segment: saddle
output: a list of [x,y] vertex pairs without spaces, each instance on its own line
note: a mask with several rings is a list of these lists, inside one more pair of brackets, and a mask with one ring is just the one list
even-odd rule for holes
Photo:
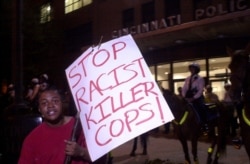
[[211,121],[218,118],[219,116],[219,114],[218,107],[216,103],[207,103],[203,104],[205,105],[207,120],[207,121]]

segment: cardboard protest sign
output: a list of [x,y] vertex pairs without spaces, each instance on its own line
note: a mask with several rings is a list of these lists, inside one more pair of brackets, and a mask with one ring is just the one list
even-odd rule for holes
[[101,44],[100,47],[89,48],[66,69],[66,74],[72,95],[78,111],[80,112],[80,116],[88,148],[92,161],[94,161],[115,148],[141,134],[168,122],[173,120],[173,116],[158,86],[154,80],[148,67],[143,58],[141,53],[131,35],[127,35]]

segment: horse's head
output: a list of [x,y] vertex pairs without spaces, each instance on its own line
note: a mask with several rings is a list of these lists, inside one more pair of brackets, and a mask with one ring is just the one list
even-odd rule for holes
[[231,61],[229,65],[229,68],[231,71],[230,79],[231,83],[232,84],[229,93],[230,91],[230,96],[231,96],[233,100],[239,101],[244,90],[247,86],[248,87],[247,75],[250,70],[250,45],[249,43],[247,47],[245,50],[241,50],[233,51],[232,49],[228,48],[227,47],[227,52],[231,57]]
[[183,98],[183,100],[178,97],[175,93],[168,89],[164,89],[163,91],[163,95],[169,106],[175,118],[177,118],[177,119],[183,116],[184,112],[188,110],[186,109],[190,107],[187,105],[186,104],[186,100],[185,102]]

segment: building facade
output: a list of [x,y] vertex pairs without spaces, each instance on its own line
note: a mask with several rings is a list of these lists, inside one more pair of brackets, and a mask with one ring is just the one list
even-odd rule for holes
[[55,59],[60,63],[55,71],[62,71],[76,59],[83,51],[91,46],[100,44],[107,41],[124,35],[131,34],[134,38],[146,61],[156,81],[163,87],[176,91],[178,87],[183,85],[184,80],[189,74],[188,69],[188,65],[193,62],[198,62],[201,66],[201,70],[200,74],[205,78],[207,84],[211,84],[215,92],[222,98],[224,84],[228,82],[230,71],[227,66],[230,61],[226,51],[227,46],[233,49],[244,49],[249,41],[250,35],[250,0],[144,0],[80,0],[48,1],[40,0],[41,17],[40,20],[41,25],[56,22],[63,32],[64,36],[63,46],[60,52],[60,58]]

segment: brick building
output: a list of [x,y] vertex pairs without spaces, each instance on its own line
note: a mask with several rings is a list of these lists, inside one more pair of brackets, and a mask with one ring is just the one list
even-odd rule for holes
[[162,86],[176,91],[177,87],[182,85],[185,78],[188,74],[187,65],[191,62],[198,62],[201,66],[201,75],[205,78],[207,83],[211,83],[214,87],[214,91],[221,97],[223,93],[223,87],[224,83],[228,82],[228,76],[230,72],[227,67],[229,60],[226,51],[226,47],[228,46],[234,49],[241,49],[245,47],[249,40],[250,33],[249,29],[250,25],[250,0],[145,0],[74,0],[56,1],[40,0],[35,3],[40,11],[40,22],[42,27],[48,24],[56,24],[63,34],[63,39],[62,43],[56,46],[52,53],[59,54],[48,62],[48,66],[54,66],[49,69],[57,80],[63,81],[64,73],[64,69],[87,48],[93,45],[97,45],[100,41],[104,42],[123,35],[132,34],[142,53],[148,64],[151,71],[155,78]]

